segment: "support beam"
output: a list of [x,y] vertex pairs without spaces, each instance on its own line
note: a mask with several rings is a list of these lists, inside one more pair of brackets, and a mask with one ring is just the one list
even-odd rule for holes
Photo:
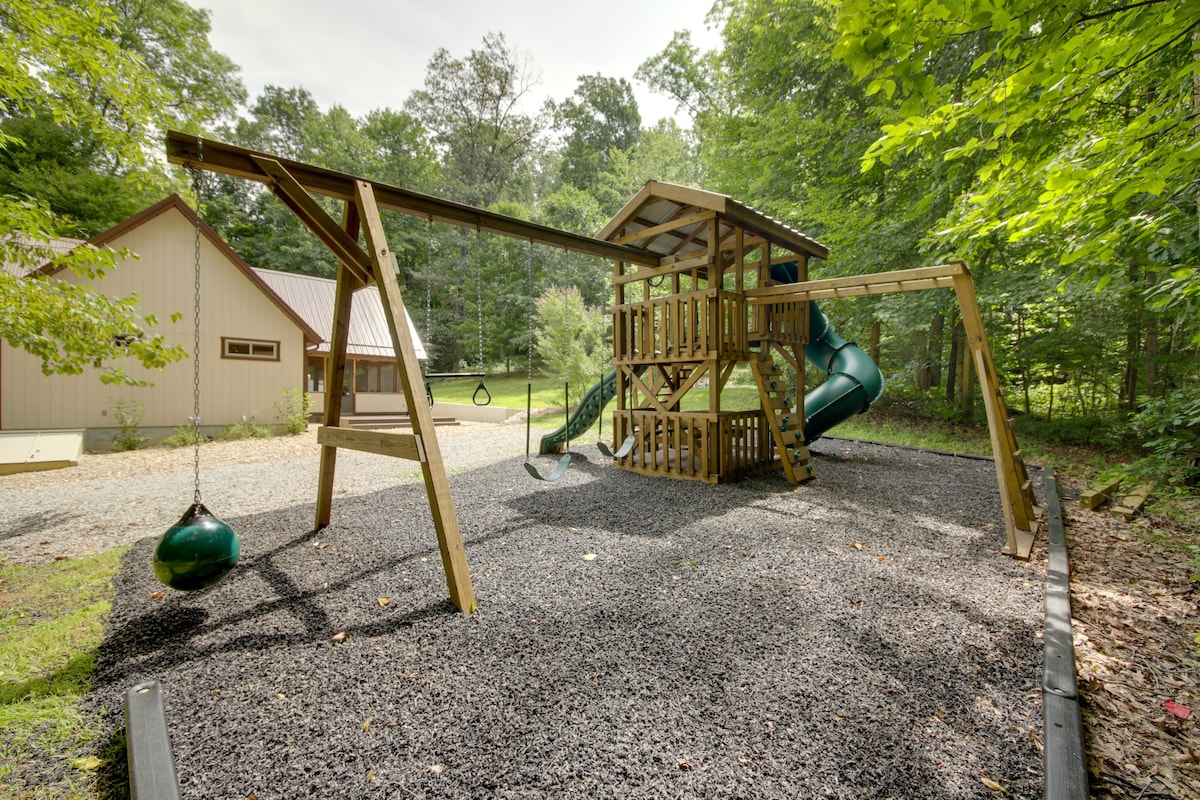
[[362,218],[365,237],[398,364],[401,384],[411,419],[413,435],[424,456],[420,461],[429,504],[437,536],[451,602],[461,611],[472,614],[477,608],[456,513],[430,409],[425,400],[424,385],[407,321],[404,305],[371,182],[357,180],[355,202]]
[[[335,292],[334,313],[329,354],[327,358],[323,425],[337,427],[340,423],[350,319],[354,292],[363,285],[343,261],[338,270]],[[329,525],[331,520],[337,449],[335,445],[323,445],[321,449],[315,516],[315,528],[320,529]],[[343,226],[348,235],[357,240],[360,224],[357,207],[351,202],[345,205]]]
[[318,443],[324,446],[347,449],[415,461],[422,461],[424,454],[421,438],[413,434],[409,434],[325,426],[321,426],[317,432]]
[[[646,266],[658,266],[659,256],[652,252],[543,226],[481,209],[377,182],[370,182],[379,208],[459,226],[538,243],[603,258],[617,259]],[[271,184],[273,179],[255,159],[267,159],[277,163],[306,191],[354,203],[356,194],[354,176],[257,152],[175,131],[167,131],[166,149],[169,162]]]

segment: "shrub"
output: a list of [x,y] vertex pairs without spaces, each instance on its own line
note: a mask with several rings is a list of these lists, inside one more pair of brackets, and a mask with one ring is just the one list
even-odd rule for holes
[[162,439],[159,443],[161,446],[174,448],[183,447],[190,447],[197,443],[203,443],[209,440],[204,434],[197,432],[192,425],[184,425],[176,428],[173,434]]
[[274,433],[268,426],[257,423],[256,418],[252,416],[239,423],[227,426],[220,431],[219,438],[224,441],[246,439],[266,439],[274,437]]
[[311,408],[311,397],[306,393],[296,388],[288,388],[283,391],[283,396],[275,405],[286,433],[290,435],[297,435],[307,430],[308,421]]
[[144,411],[144,407],[140,404],[128,402],[123,398],[112,403],[111,410],[118,432],[111,437],[111,443],[113,451],[129,451],[138,449],[142,444],[146,442],[148,437],[142,435],[139,428]]

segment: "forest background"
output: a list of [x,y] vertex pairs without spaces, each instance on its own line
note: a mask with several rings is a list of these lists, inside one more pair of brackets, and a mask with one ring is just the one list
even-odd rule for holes
[[[208,15],[178,0],[13,1],[0,6],[0,245],[7,263],[61,262],[86,274],[112,268],[113,254],[86,248],[66,256],[41,244],[53,235],[88,238],[176,190],[189,198],[188,177],[163,163],[163,130],[172,127],[591,236],[650,178],[725,193],[829,245],[831,256],[812,270],[821,278],[965,261],[973,273],[997,367],[1020,426],[1045,440],[1127,453],[1168,492],[1195,493],[1200,458],[1200,4],[1162,0],[933,0],[717,0],[707,20],[723,34],[720,48],[702,52],[681,32],[662,53],[650,53],[635,77],[679,102],[693,124],[643,120],[627,79],[580,75],[574,93],[530,113],[518,110],[532,87],[530,66],[498,31],[460,52],[438,51],[428,64],[424,84],[401,105],[355,117],[338,105],[322,110],[303,87],[270,86],[249,99],[233,62],[210,47]],[[535,311],[562,298],[558,319],[578,320],[582,370],[605,359],[604,308],[611,300],[611,265],[604,261],[391,215],[386,221],[407,302],[438,370],[524,371]],[[827,314],[880,363],[889,384],[882,411],[898,416],[970,425],[980,413],[953,294],[931,292],[829,302]],[[118,349],[113,334],[146,327],[133,298],[118,299],[0,272],[0,336],[42,357],[48,371],[73,372],[101,363],[105,381],[125,381],[123,358],[161,365],[183,356],[151,335]],[[249,181],[205,176],[205,217],[251,265],[333,277],[333,258],[272,195]]]

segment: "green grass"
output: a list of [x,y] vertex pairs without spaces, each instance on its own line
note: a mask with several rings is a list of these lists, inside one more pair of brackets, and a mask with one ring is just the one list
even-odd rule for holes
[[[81,709],[81,702],[88,691],[97,649],[103,637],[103,621],[110,609],[112,577],[117,573],[124,548],[97,555],[40,566],[0,565],[0,798],[36,797],[55,798],[92,798],[90,774],[73,767],[74,760],[97,754],[99,721]],[[23,766],[37,764],[37,785],[24,785]]]

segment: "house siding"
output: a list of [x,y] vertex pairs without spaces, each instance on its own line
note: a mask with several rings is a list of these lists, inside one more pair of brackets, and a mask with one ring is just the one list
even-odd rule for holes
[[[170,208],[108,242],[114,249],[127,248],[141,257],[127,260],[100,280],[90,282],[95,289],[113,298],[139,294],[141,313],[157,316],[157,325],[150,330],[163,335],[168,344],[184,346],[188,357],[159,371],[144,369],[132,358],[122,364],[130,376],[154,382],[150,388],[115,386],[100,383],[98,371],[89,369],[79,376],[44,376],[38,360],[5,344],[0,361],[0,429],[115,428],[112,407],[119,402],[142,407],[141,427],[170,429],[186,424],[193,408],[193,277],[195,232],[192,222],[177,209]],[[227,425],[253,416],[261,423],[276,422],[276,404],[286,388],[302,389],[306,358],[304,332],[209,239],[201,237],[201,422],[205,428]],[[279,361],[256,361],[221,358],[221,337],[279,341]],[[66,270],[55,277],[74,283],[90,283]]]

